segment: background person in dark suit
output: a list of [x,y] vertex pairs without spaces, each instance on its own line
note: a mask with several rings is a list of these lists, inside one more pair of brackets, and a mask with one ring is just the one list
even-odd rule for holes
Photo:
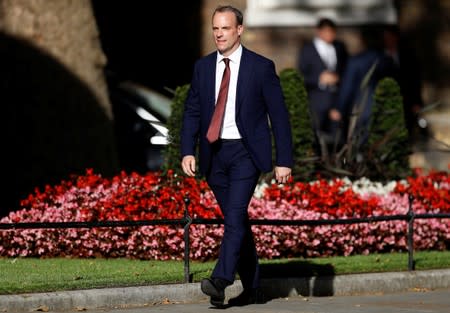
[[[342,76],[341,85],[336,103],[331,110],[332,114],[329,116],[337,121],[344,121],[345,126],[351,117],[355,109],[358,113],[355,125],[355,134],[358,139],[357,144],[360,145],[366,142],[368,138],[368,128],[372,110],[374,94],[377,83],[384,77],[392,76],[393,72],[393,64],[391,59],[387,57],[383,51],[382,41],[377,31],[369,29],[362,29],[359,33],[357,39],[359,39],[361,51],[349,57],[345,70]],[[361,90],[361,85],[364,79],[371,69],[374,66],[373,72],[365,87]]]
[[[344,70],[348,54],[344,44],[336,39],[336,34],[337,26],[331,19],[323,18],[318,21],[316,28],[316,35],[312,41],[304,45],[299,56],[299,69],[304,78],[306,88],[308,95],[309,104],[313,126],[317,140],[318,133],[323,134],[327,134],[334,129],[330,124],[329,113],[330,109],[335,103],[343,70]],[[319,147],[317,142],[317,152],[320,152]]]
[[[189,176],[196,175],[196,163],[195,154],[197,141],[199,145],[199,168],[214,193],[224,216],[224,234],[217,263],[210,278],[202,280],[201,289],[210,299],[211,304],[221,307],[224,302],[224,289],[235,281],[235,272],[239,274],[244,290],[242,294],[228,302],[232,305],[243,305],[261,301],[259,290],[259,265],[253,236],[248,219],[248,206],[261,173],[272,171],[272,149],[271,128],[273,133],[277,149],[274,172],[276,180],[280,183],[287,183],[291,175],[291,168],[293,164],[291,128],[280,83],[272,61],[241,46],[240,37],[244,29],[242,13],[234,7],[225,6],[216,8],[213,15],[212,22],[213,36],[217,50],[196,62],[188,96],[185,105],[181,135],[182,170]],[[211,137],[211,123],[222,98],[222,81],[227,81],[228,64],[231,72],[226,99],[225,116],[219,119],[222,123],[218,139]]]

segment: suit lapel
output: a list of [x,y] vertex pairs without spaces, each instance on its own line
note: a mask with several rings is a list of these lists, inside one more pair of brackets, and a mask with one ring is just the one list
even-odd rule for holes
[[325,63],[321,57],[314,43],[312,45],[314,53],[321,64],[322,64],[323,68],[325,68],[326,70],[327,67]]
[[247,49],[243,47],[243,49],[239,67],[236,96],[236,116],[238,116],[240,109],[245,97],[248,83],[251,76],[252,70],[252,60],[249,54]]
[[206,88],[207,96],[207,105],[208,111],[210,118],[212,117],[215,107],[215,92],[216,76],[215,78],[216,73],[217,55],[216,53],[212,53],[209,57],[205,68],[206,76],[205,74],[207,84]]
[[341,58],[341,53],[339,45],[335,42],[333,42],[333,46],[335,50],[336,56],[336,68],[337,70],[340,66],[340,63],[339,65]]

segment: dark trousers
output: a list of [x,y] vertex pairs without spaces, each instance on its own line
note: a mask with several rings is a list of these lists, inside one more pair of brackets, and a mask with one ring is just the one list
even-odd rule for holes
[[259,265],[252,231],[249,223],[248,206],[254,192],[260,173],[256,167],[242,141],[238,140],[228,141],[221,140],[213,145],[213,155],[210,170],[207,175],[207,181],[217,200],[224,217],[224,233],[221,244],[219,257],[211,277],[224,279],[230,283],[234,282],[236,271],[239,275],[244,289],[259,288]]

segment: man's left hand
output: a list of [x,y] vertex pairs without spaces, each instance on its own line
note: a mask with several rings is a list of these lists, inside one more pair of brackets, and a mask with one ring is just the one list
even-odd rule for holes
[[282,184],[286,183],[290,180],[291,176],[291,168],[286,167],[276,166],[274,170],[275,178],[278,184]]

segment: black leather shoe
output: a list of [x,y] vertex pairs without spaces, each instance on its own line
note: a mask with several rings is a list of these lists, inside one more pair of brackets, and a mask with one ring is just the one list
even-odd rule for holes
[[224,291],[227,285],[226,282],[220,279],[214,279],[206,278],[201,281],[201,289],[203,293],[209,296],[210,296],[210,303],[214,306],[218,307],[222,307],[224,305],[225,293]]
[[243,306],[253,304],[263,304],[267,302],[267,301],[264,295],[260,289],[245,289],[243,292],[236,297],[232,298],[228,301],[228,305],[233,306]]

